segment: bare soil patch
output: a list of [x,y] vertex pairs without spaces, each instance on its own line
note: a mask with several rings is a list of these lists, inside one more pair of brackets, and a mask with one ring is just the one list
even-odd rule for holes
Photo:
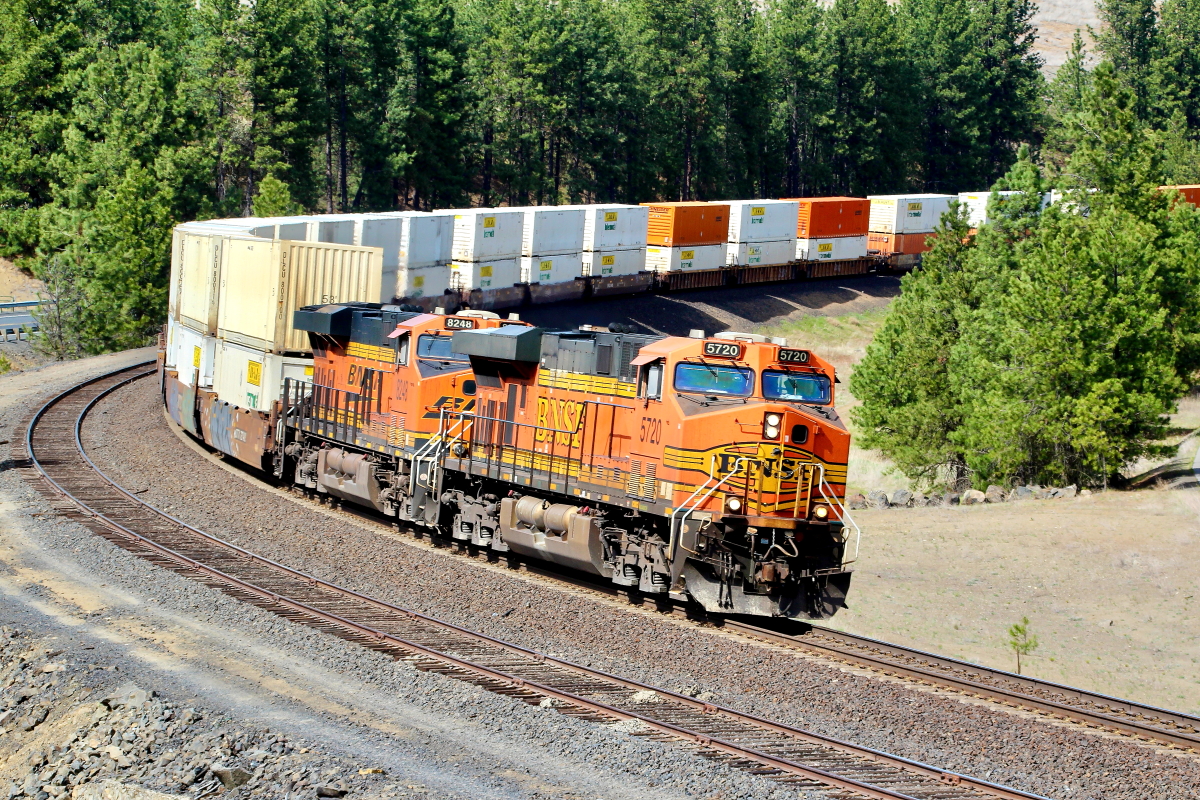
[[1177,491],[1105,492],[1089,498],[1022,502],[985,506],[857,511],[854,515],[866,531],[848,609],[833,620],[834,627],[1013,671],[1016,657],[1006,647],[1007,627],[1027,616],[1041,644],[1024,666],[1027,674],[1195,714],[1200,712],[1200,490]]

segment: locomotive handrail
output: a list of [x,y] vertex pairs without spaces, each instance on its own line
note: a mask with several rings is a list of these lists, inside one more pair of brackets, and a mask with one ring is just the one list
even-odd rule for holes
[[[844,503],[835,494],[831,485],[827,482],[823,465],[821,465],[820,481],[818,483],[818,488],[822,495],[831,505],[835,505],[840,509],[843,522],[849,521],[855,531],[855,539],[854,556],[847,561],[843,561],[843,565],[854,563],[857,559],[862,533],[861,529],[853,519]],[[830,490],[827,494],[826,487]]]
[[[687,500],[672,513],[670,524],[671,538],[668,551],[668,559],[674,561],[679,544],[681,526],[691,514],[711,497],[713,493],[738,472],[742,463],[748,460],[748,456],[742,456],[736,459],[728,474],[712,487],[704,497],[697,501],[688,509],[688,504],[692,502],[700,492],[704,490],[708,483],[715,478],[716,456],[710,456],[710,470],[705,482],[698,487]],[[681,511],[685,513],[677,521],[676,517]]]

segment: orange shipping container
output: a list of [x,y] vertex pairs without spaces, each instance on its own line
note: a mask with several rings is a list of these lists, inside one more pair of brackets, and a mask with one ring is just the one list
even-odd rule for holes
[[870,201],[865,198],[837,197],[824,197],[820,198],[788,198],[799,201],[799,211],[797,223],[797,236],[802,239],[827,238],[846,236],[860,236],[868,233],[868,226],[870,210]]
[[924,253],[932,248],[925,243],[930,234],[925,233],[915,234],[899,234],[877,233],[868,233],[868,251],[878,251],[881,255],[902,254],[908,255]]
[[703,202],[642,203],[649,208],[647,244],[671,247],[716,244],[724,244],[727,240],[729,221],[729,205]]
[[1174,189],[1179,191],[1183,200],[1199,207],[1200,207],[1200,185],[1176,185],[1172,186],[1161,186],[1158,188],[1162,191]]

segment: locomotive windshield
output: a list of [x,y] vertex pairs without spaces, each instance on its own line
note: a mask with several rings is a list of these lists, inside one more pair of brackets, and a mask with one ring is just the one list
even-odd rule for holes
[[468,360],[462,355],[451,351],[452,336],[440,336],[429,334],[419,336],[417,351],[418,358],[424,358],[448,361],[464,361]]
[[765,370],[762,377],[762,391],[764,398],[769,399],[815,404],[824,404],[829,402],[831,385],[828,377],[823,374],[790,372],[774,370]]
[[692,392],[713,395],[747,396],[753,392],[754,382],[754,373],[752,369],[730,366],[720,366],[701,363],[684,362],[676,365],[674,377],[674,388],[681,392]]

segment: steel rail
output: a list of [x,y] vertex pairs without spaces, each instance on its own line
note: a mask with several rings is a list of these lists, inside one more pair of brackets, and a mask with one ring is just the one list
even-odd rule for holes
[[807,633],[795,634],[783,633],[739,620],[725,619],[721,624],[724,628],[770,642],[817,653],[823,656],[911,679],[936,683],[978,697],[1053,715],[1194,752],[1200,752],[1200,717],[1131,701],[898,645],[854,634],[813,625]]
[[[86,415],[109,393],[154,371],[132,374],[144,364],[88,380],[50,399],[31,418],[24,440],[30,464],[52,494],[66,498],[104,536],[160,565],[198,576],[207,584],[290,619],[315,626],[398,658],[415,659],[422,669],[448,673],[527,701],[545,698],[564,704],[563,713],[609,720],[634,721],[659,735],[696,744],[704,755],[729,760],[756,773],[882,800],[906,800],[998,797],[1010,800],[1035,800],[1038,796],[753,716],[542,654],[372,598],[288,567],[199,530],[154,507],[119,486],[96,466],[83,447],[81,433]],[[77,412],[73,426],[73,453],[64,453],[62,437],[40,445],[35,436],[50,410],[85,388],[108,380]],[[95,478],[127,510],[119,512],[97,508],[102,498],[80,498],[71,483],[95,491]],[[638,696],[653,697],[658,714],[621,707],[618,702],[638,703]],[[42,448],[59,457],[57,465],[38,458]],[[203,560],[181,551],[199,547]],[[215,564],[224,560],[243,574]],[[134,529],[139,521],[151,531]],[[405,636],[387,626],[409,631]],[[318,600],[334,608],[314,606]],[[616,696],[607,702],[595,696]],[[63,463],[63,454],[76,463]],[[497,663],[480,663],[490,657]]]

